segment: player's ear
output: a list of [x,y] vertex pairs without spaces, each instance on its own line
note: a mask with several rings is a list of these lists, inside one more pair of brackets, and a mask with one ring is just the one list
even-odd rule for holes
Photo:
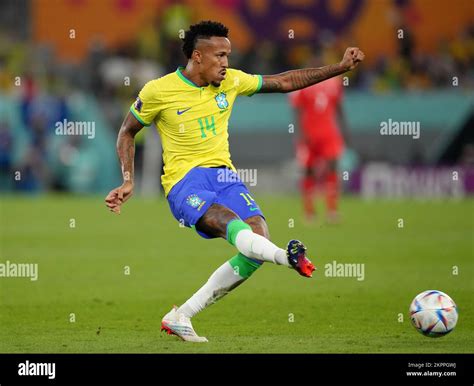
[[195,63],[201,64],[202,60],[202,55],[200,51],[196,50],[194,50],[191,57]]

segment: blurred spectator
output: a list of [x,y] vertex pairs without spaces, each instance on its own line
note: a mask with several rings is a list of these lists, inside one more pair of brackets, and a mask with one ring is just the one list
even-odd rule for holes
[[10,189],[11,187],[12,176],[13,140],[10,128],[6,121],[0,121],[0,190]]
[[463,147],[461,155],[459,161],[460,164],[467,167],[474,167],[474,143],[468,143],[463,146]]

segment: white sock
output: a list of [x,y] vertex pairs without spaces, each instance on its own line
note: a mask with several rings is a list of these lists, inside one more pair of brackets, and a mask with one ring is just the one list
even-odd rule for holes
[[236,273],[229,262],[227,261],[212,274],[204,286],[203,286],[188,300],[180,307],[178,308],[177,312],[181,313],[190,318],[208,306],[214,303],[233,289],[246,280]]
[[278,247],[269,240],[262,236],[248,229],[239,230],[235,240],[235,245],[242,254],[248,257],[274,263],[274,264],[290,266],[287,256],[286,251]]

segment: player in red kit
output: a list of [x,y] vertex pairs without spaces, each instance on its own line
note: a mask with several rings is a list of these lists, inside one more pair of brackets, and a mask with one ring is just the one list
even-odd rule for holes
[[335,77],[290,94],[290,102],[295,109],[299,121],[300,135],[296,147],[297,159],[304,170],[304,174],[300,185],[302,194],[305,216],[308,221],[312,221],[315,217],[314,198],[316,190],[325,192],[328,222],[334,223],[339,221],[338,207],[339,189],[339,180],[337,172],[338,161],[344,150],[344,142],[343,137],[339,129],[339,124],[344,125],[341,103],[343,94],[341,77]]

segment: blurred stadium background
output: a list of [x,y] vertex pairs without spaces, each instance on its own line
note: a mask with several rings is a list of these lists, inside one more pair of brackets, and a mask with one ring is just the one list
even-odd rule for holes
[[[458,197],[474,193],[473,95],[474,83],[474,8],[471,0],[455,0],[448,6],[441,0],[341,0],[335,1],[229,0],[176,1],[154,0],[2,0],[0,16],[0,150],[1,191],[33,193],[56,191],[82,193],[104,193],[121,182],[115,151],[116,133],[129,106],[146,81],[174,70],[184,62],[178,33],[191,23],[203,19],[218,19],[230,28],[233,50],[231,66],[251,73],[270,74],[305,66],[316,51],[326,64],[339,61],[346,46],[357,45],[366,52],[366,60],[359,70],[349,75],[349,84],[345,89],[344,109],[352,141],[340,168],[350,173],[344,189],[367,197],[382,196]],[[237,100],[230,126],[231,152],[237,168],[258,169],[258,183],[252,190],[260,192],[296,192],[299,171],[294,158],[294,118],[286,95],[257,95]],[[139,192],[154,195],[159,191],[160,158],[159,139],[154,129],[144,129],[138,139],[136,168]],[[421,137],[380,135],[380,122],[389,120],[420,122]],[[55,124],[64,120],[95,123],[95,137],[55,135]],[[457,172],[459,184],[453,184],[453,171]]]
[[[241,0],[160,1],[155,0],[0,0],[0,261],[39,263],[39,281],[0,277],[0,352],[472,352],[474,338],[473,283],[474,101],[474,9],[472,0]],[[249,187],[267,217],[274,242],[283,246],[291,236],[304,240],[318,269],[313,280],[304,280],[285,269],[267,264],[248,283],[195,319],[195,330],[211,339],[207,346],[190,346],[158,334],[159,322],[172,304],[182,304],[234,250],[223,241],[204,241],[188,229],[180,229],[160,191],[161,154],[158,136],[152,127],[142,130],[137,141],[137,194],[117,217],[106,211],[104,194],[122,182],[115,147],[117,132],[129,107],[146,81],[164,74],[184,63],[178,32],[201,19],[217,19],[228,25],[233,48],[231,65],[250,73],[269,74],[304,66],[316,51],[326,64],[339,61],[346,46],[360,46],[367,59],[350,77],[342,105],[351,135],[350,151],[343,158],[340,170],[349,172],[341,205],[342,223],[338,226],[306,225],[299,211],[298,179],[301,173],[295,160],[296,123],[286,95],[270,94],[238,99],[229,125],[231,152],[236,168],[257,170],[257,185]],[[447,337],[435,340],[421,336],[410,325],[407,309],[415,294],[432,287],[450,294],[460,307],[459,327]],[[366,280],[327,277],[324,266],[334,261],[366,264]],[[380,123],[388,120],[420,123],[420,137],[380,135]],[[56,123],[64,121],[94,123],[95,136],[56,135]]]

